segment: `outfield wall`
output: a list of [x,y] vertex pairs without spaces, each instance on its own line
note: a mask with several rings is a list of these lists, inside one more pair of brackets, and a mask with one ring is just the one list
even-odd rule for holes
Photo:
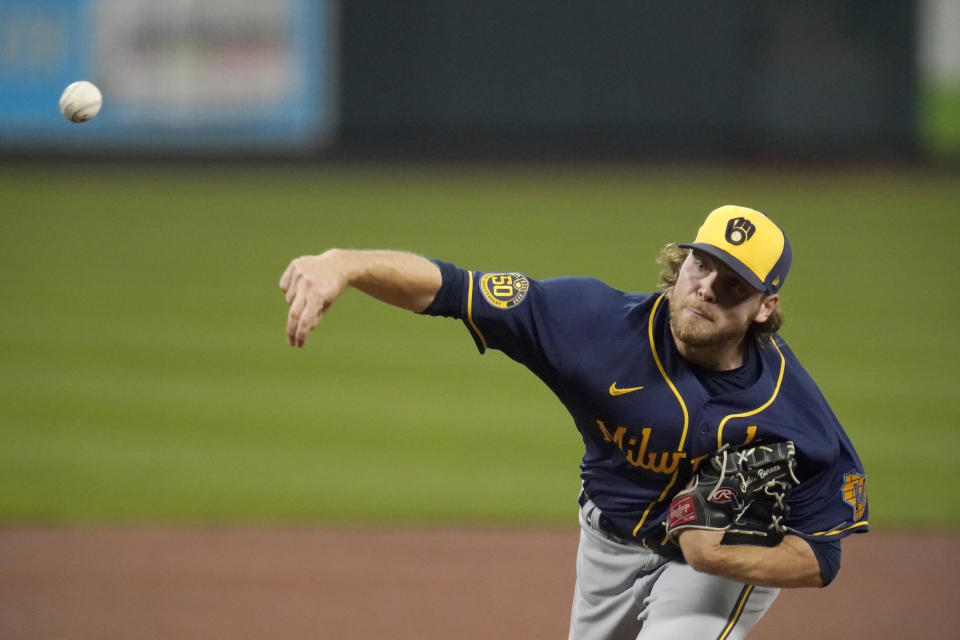
[[456,150],[466,153],[612,153],[642,157],[732,157],[773,154],[810,156],[912,154],[916,147],[915,3],[817,0],[803,3],[747,3],[728,0],[688,0],[678,3],[640,3],[627,0],[559,5],[551,0],[469,2],[432,0],[411,6],[383,0],[355,0],[342,6],[342,141],[355,146]]
[[[396,155],[453,154],[494,158],[615,156],[642,159],[779,157],[909,157],[917,153],[917,3],[815,0],[803,3],[746,3],[733,0],[687,0],[677,3],[640,3],[627,0],[587,3],[438,0],[406,3],[384,0],[181,0],[162,3],[141,0],[0,0],[0,150],[164,153],[217,152]],[[95,81],[105,93],[103,113],[80,128],[63,121],[55,107],[62,87],[79,78]]]

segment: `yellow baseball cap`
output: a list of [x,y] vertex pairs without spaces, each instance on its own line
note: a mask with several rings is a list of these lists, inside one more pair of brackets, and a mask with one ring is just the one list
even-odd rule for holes
[[701,250],[721,261],[753,287],[769,295],[778,292],[786,278],[792,259],[792,252],[785,233],[762,212],[742,206],[724,205],[712,211],[700,228],[694,241],[677,245],[681,247]]

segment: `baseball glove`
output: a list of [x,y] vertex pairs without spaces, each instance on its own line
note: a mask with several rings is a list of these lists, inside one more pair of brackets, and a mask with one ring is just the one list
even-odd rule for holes
[[723,544],[749,544],[774,547],[782,540],[786,530],[783,522],[789,513],[785,498],[790,489],[797,485],[795,448],[792,441],[765,444],[732,446],[726,444],[700,466],[687,488],[679,492],[671,503],[666,525],[668,538],[674,541],[681,531],[688,529],[700,529],[724,531]]

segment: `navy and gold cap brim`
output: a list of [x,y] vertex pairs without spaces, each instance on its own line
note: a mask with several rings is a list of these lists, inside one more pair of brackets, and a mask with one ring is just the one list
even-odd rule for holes
[[772,293],[764,282],[763,282],[748,268],[741,262],[729,253],[718,247],[703,243],[678,243],[679,248],[696,249],[704,252],[719,260],[750,285],[757,290],[769,293]]

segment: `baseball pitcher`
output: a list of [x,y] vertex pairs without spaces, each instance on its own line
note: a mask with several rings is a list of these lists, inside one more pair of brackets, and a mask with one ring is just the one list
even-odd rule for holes
[[584,441],[579,502],[580,541],[570,626],[570,639],[743,639],[773,602],[781,587],[826,587],[839,572],[842,538],[869,530],[864,469],[853,446],[816,385],[777,331],[781,324],[780,294],[791,264],[791,247],[783,230],[760,211],[728,204],[710,212],[692,243],[668,244],[658,258],[662,268],[659,292],[627,293],[585,276],[535,280],[517,272],[481,272],[402,252],[333,250],[292,260],[279,281],[290,308],[286,330],[290,344],[299,347],[348,285],[387,303],[423,314],[459,318],[481,351],[498,349],[536,374],[567,408]]

